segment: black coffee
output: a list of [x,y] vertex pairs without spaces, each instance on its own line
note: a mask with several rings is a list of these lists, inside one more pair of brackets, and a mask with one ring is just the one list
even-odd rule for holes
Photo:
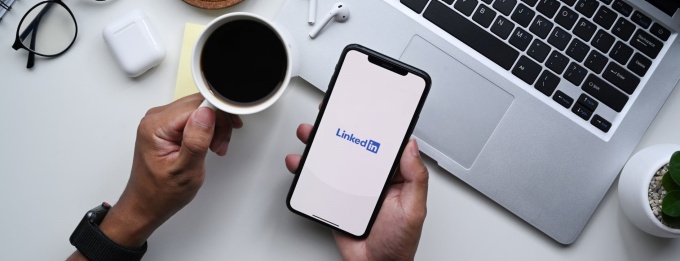
[[285,77],[288,60],[283,43],[274,31],[268,27],[258,22],[246,20],[240,20],[227,23],[218,28],[206,41],[201,56],[201,68],[205,79],[214,93],[229,101],[246,105],[269,98],[282,84]]

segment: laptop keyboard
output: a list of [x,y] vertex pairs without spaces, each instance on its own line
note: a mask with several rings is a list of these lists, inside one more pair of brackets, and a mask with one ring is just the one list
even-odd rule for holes
[[[605,133],[611,129],[611,120],[594,113],[600,103],[620,113],[658,55],[671,34],[669,30],[621,0],[400,0],[403,4],[437,26],[542,93]],[[572,97],[557,89],[560,82],[565,80],[580,88],[580,97]]]

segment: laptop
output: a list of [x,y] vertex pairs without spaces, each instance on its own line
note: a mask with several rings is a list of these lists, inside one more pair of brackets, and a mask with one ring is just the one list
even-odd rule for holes
[[[680,79],[680,13],[675,0],[378,0],[345,0],[352,17],[344,24],[331,22],[315,40],[308,37],[307,10],[308,0],[287,0],[276,19],[293,37],[300,52],[300,76],[321,90],[326,89],[342,49],[350,43],[358,43],[410,64],[429,73],[434,83],[414,133],[419,142],[421,150],[446,170],[558,242],[567,245],[575,241],[669,95]],[[319,17],[332,7],[336,0],[320,0],[318,6]]]

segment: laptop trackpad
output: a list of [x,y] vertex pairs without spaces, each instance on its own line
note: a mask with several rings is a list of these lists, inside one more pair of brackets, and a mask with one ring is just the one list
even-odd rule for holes
[[513,96],[417,35],[411,41],[399,60],[404,62],[427,72],[432,77],[432,87],[414,133],[419,138],[458,163],[466,169],[470,168],[514,99]]

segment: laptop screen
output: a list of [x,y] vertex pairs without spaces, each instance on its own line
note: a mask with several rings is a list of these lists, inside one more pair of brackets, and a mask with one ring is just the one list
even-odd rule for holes
[[645,0],[662,11],[672,17],[674,13],[679,9],[680,9],[680,0]]

